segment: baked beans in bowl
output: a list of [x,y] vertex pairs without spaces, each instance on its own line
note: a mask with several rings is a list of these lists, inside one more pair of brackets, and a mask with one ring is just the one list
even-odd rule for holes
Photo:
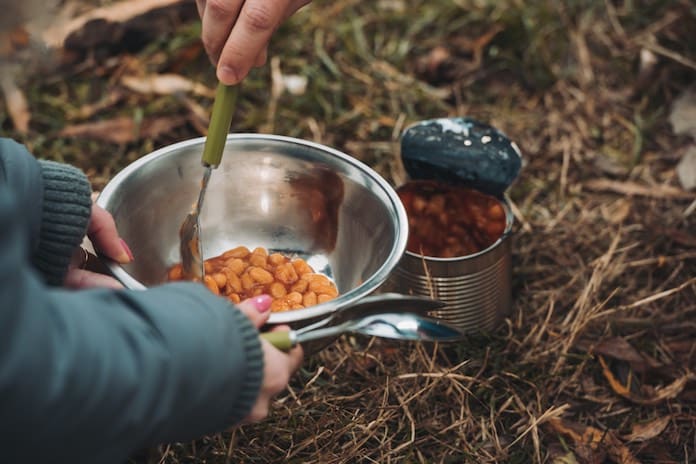
[[[377,173],[353,157],[324,145],[288,137],[259,134],[230,134],[220,166],[213,170],[200,218],[204,260],[208,260],[211,271],[207,284],[234,301],[235,278],[230,273],[230,266],[251,265],[257,269],[244,278],[269,284],[268,290],[291,295],[286,309],[272,312],[268,324],[289,324],[293,327],[300,327],[348,306],[380,288],[399,261],[406,248],[408,229],[405,209],[394,189]],[[131,247],[136,260],[126,265],[109,262],[110,271],[128,288],[145,288],[169,281],[171,268],[179,262],[179,228],[198,196],[202,174],[201,155],[205,139],[197,138],[162,148],[137,160],[113,177],[100,194],[97,203],[111,213],[122,236]],[[276,273],[278,266],[289,272],[288,263],[296,272],[306,264],[314,276],[325,276],[326,281],[313,283],[314,295],[285,282]],[[260,266],[233,255],[243,249],[263,256],[265,262]],[[327,280],[336,290],[328,290]],[[241,263],[232,264],[233,259],[241,259]],[[299,308],[298,292],[303,298]]]

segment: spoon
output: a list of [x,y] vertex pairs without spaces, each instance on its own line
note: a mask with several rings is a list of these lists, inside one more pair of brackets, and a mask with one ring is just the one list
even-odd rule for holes
[[180,238],[180,252],[184,278],[202,281],[204,274],[204,263],[202,257],[202,243],[200,237],[200,212],[202,208],[205,194],[213,169],[218,167],[221,161],[235,106],[238,88],[218,83],[209,126],[202,157],[202,164],[205,169],[197,202],[194,205],[192,210],[186,217],[180,228],[179,234]]
[[[351,308],[347,308],[337,317],[333,316],[298,330],[266,332],[260,335],[279,349],[288,350],[297,344],[328,337],[333,337],[345,333],[357,333],[365,335],[402,340],[421,341],[436,341],[443,342],[461,340],[464,334],[457,329],[425,315],[428,310],[444,306],[443,302],[423,297],[415,297],[396,294],[386,294],[373,297],[367,297]],[[331,322],[338,322],[338,324],[327,326]]]

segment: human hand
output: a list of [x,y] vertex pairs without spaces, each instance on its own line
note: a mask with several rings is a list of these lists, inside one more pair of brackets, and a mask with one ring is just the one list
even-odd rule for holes
[[[116,228],[114,220],[110,213],[93,203],[86,237],[92,242],[94,248],[106,256],[120,263],[124,264],[133,260],[132,253],[126,243],[120,237]],[[78,247],[74,253],[64,283],[65,287],[74,288],[105,287],[118,289],[123,287],[116,279],[104,273],[105,269],[97,259],[83,247]]]
[[207,53],[212,61],[217,67],[217,77],[223,84],[232,85],[244,79],[252,67],[261,67],[267,60],[267,47],[272,35],[280,24],[305,5],[309,4],[312,0],[196,0],[199,14],[202,20],[202,29],[201,38]]
[[[262,386],[258,397],[249,415],[245,418],[245,422],[256,422],[265,418],[268,414],[271,400],[287,387],[291,376],[301,365],[303,358],[303,350],[299,345],[286,352],[280,351],[268,342],[262,339],[262,343],[264,354],[264,373]],[[265,323],[270,315],[270,305],[272,301],[268,295],[262,295],[242,301],[238,306],[259,329]],[[272,330],[290,330],[285,326],[278,326]]]

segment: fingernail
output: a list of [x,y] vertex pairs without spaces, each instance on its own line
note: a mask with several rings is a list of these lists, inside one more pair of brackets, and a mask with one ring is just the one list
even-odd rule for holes
[[129,247],[123,239],[119,239],[120,241],[123,252],[118,258],[118,261],[124,264],[133,261],[134,259],[132,252]]
[[233,85],[239,82],[239,78],[238,73],[236,69],[228,65],[221,65],[218,70],[218,79],[222,82],[227,85]]
[[264,313],[269,310],[272,302],[272,298],[268,295],[264,294],[251,298],[252,305],[256,308],[259,313]]

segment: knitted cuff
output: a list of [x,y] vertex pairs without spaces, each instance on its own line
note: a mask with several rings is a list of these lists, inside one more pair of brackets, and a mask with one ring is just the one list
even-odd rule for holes
[[260,391],[263,382],[264,364],[264,355],[263,351],[257,330],[249,324],[248,318],[242,313],[238,312],[240,320],[239,327],[243,328],[241,333],[243,349],[246,354],[246,374],[232,408],[228,424],[239,424],[250,412],[255,403]]
[[43,184],[43,199],[41,225],[38,246],[32,260],[35,266],[42,274],[46,283],[50,285],[62,285],[73,253],[85,236],[91,213],[91,186],[85,174],[77,168],[64,164],[40,159]]

